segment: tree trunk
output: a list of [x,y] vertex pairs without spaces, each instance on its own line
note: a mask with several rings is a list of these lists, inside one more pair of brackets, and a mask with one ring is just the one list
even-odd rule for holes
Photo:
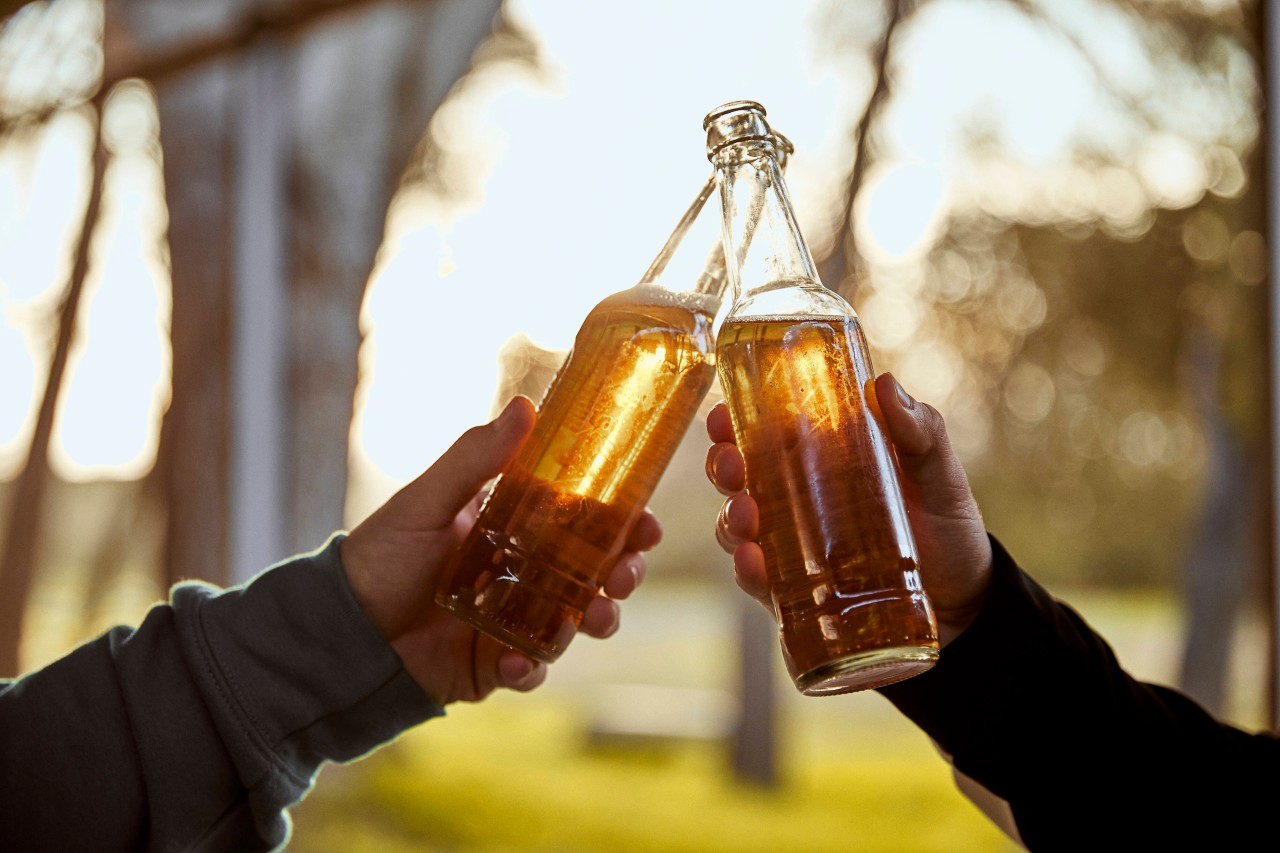
[[106,157],[101,138],[101,106],[100,102],[91,107],[94,125],[91,184],[70,275],[63,298],[45,387],[26,460],[14,483],[9,504],[9,517],[0,564],[0,662],[0,677],[12,677],[20,672],[20,651],[26,604],[38,568],[40,539],[44,524],[45,497],[50,477],[48,450],[70,348],[76,330],[78,311],[89,266],[89,253],[101,203]]
[[431,114],[466,69],[474,49],[491,28],[500,0],[226,2],[193,5],[175,0],[122,0],[108,5],[106,65],[111,75],[150,69],[157,90],[170,221],[169,242],[173,287],[173,393],[162,431],[158,463],[168,502],[168,580],[194,576],[221,582],[242,580],[288,552],[316,546],[343,523],[350,425],[357,379],[360,310],[392,195]]
[[1257,478],[1263,474],[1246,442],[1223,414],[1219,393],[1223,343],[1206,330],[1194,337],[1188,347],[1188,374],[1202,422],[1208,450],[1206,479],[1196,529],[1183,573],[1186,622],[1178,685],[1215,715],[1225,712],[1229,667],[1238,613],[1257,558],[1255,531],[1259,522]]
[[296,54],[294,146],[290,169],[290,214],[288,236],[290,325],[287,381],[291,406],[286,488],[290,497],[286,544],[292,550],[313,548],[343,522],[350,424],[353,410],[361,336],[358,321],[366,286],[382,236],[387,210],[400,178],[435,109],[467,67],[475,48],[490,29],[499,2],[444,2],[378,5],[353,18],[316,29]]
[[229,190],[234,176],[234,151],[227,130],[234,116],[235,68],[228,62],[220,62],[163,84],[157,93],[164,176],[169,216],[168,238],[172,288],[171,346],[172,350],[172,395],[162,426],[157,463],[168,518],[164,563],[165,578],[169,584],[184,578],[199,578],[219,583],[228,582],[232,390],[230,357],[233,283],[231,267],[232,215]]

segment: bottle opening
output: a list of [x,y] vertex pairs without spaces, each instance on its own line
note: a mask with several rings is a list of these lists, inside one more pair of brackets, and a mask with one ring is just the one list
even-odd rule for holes
[[761,117],[767,115],[765,108],[757,102],[749,100],[737,100],[723,104],[709,112],[704,119],[703,127],[706,131],[715,119],[733,112],[744,111],[758,112]]
[[704,129],[707,133],[707,153],[709,158],[728,145],[738,142],[754,139],[774,143],[774,135],[765,118],[765,109],[755,101],[732,101],[709,112],[704,120]]

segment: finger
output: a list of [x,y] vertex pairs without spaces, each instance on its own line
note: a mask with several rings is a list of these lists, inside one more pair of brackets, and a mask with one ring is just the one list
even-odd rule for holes
[[647,509],[629,531],[625,547],[627,551],[641,552],[651,550],[661,541],[663,533],[662,527],[655,515]]
[[730,414],[726,404],[722,402],[716,404],[707,415],[707,427],[708,435],[713,442],[734,442],[734,436]]
[[628,598],[643,580],[646,570],[646,564],[644,559],[639,553],[624,553],[615,564],[606,579],[603,589],[606,595],[615,600],[620,600]]
[[545,664],[533,660],[520,652],[509,650],[502,653],[497,662],[499,681],[502,687],[521,692],[527,692],[539,686],[545,681],[548,670]]
[[880,374],[875,381],[876,400],[885,418],[887,428],[901,462],[929,456],[935,449],[937,432],[945,439],[945,430],[940,423],[934,423],[934,417],[941,418],[932,407],[914,400],[891,373]]
[[897,454],[905,486],[927,511],[945,517],[977,517],[979,513],[970,489],[967,476],[949,441],[944,419],[934,407],[914,400],[893,376],[886,373],[877,378],[875,385],[877,398]]
[[517,397],[510,401],[498,418],[486,425],[469,429],[424,473],[402,491],[403,498],[411,502],[416,524],[419,528],[440,528],[450,523],[462,508],[470,502],[484,483],[498,474],[507,466],[531,431],[536,417],[533,405],[527,398]]
[[745,488],[745,462],[737,446],[730,442],[720,442],[711,446],[708,451],[706,465],[706,472],[709,479],[721,494],[730,495],[740,492]]
[[738,586],[745,592],[773,612],[772,604],[769,592],[763,552],[756,542],[743,542],[733,553],[735,577]]
[[617,603],[607,597],[597,595],[586,608],[582,621],[579,627],[580,632],[599,639],[603,639],[613,635],[620,626],[620,609]]
[[754,500],[748,495],[741,493],[726,500],[717,519],[716,533],[718,542],[726,552],[732,553],[745,541],[753,540],[759,536],[759,518],[758,507]]

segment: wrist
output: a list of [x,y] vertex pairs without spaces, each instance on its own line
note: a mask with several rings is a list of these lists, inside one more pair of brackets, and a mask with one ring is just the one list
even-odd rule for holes
[[371,574],[367,569],[367,561],[360,544],[359,529],[343,537],[339,544],[339,555],[348,585],[357,604],[366,617],[384,639],[391,643],[395,636],[387,620],[383,618],[378,603],[378,597],[371,588],[373,582]]
[[963,633],[976,619],[981,609],[981,601],[979,601],[971,612],[959,616],[937,617],[938,634],[940,647],[944,648]]
[[944,648],[972,625],[982,611],[993,581],[994,556],[990,541],[983,530],[979,546],[967,549],[972,555],[967,568],[953,573],[949,580],[934,598],[935,612],[938,628],[940,646]]

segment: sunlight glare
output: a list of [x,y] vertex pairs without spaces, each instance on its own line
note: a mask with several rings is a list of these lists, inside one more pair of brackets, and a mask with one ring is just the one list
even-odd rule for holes
[[855,221],[860,232],[871,239],[867,248],[877,250],[881,260],[905,261],[917,259],[930,249],[938,236],[945,196],[944,178],[937,169],[923,164],[898,163],[869,177]]
[[1184,139],[1167,133],[1154,134],[1144,141],[1138,154],[1137,169],[1144,188],[1155,204],[1172,209],[1186,208],[1194,204],[1202,197],[1208,178],[1206,166],[1201,157]]
[[81,308],[80,335],[69,363],[50,460],[56,472],[68,480],[136,479],[150,467],[155,455],[161,411],[167,391],[168,348],[161,332],[169,310],[160,295],[168,277],[157,257],[162,225],[162,184],[157,163],[144,157],[117,157],[106,176],[102,214]]
[[19,329],[5,316],[0,324],[0,363],[5,366],[0,372],[0,479],[9,479],[25,457],[30,425],[28,415],[35,406],[34,364]]
[[25,303],[44,296],[64,283],[70,268],[70,247],[77,234],[87,194],[88,172],[88,151],[93,129],[81,112],[68,112],[55,117],[42,131],[25,142],[13,142],[0,149],[0,169],[9,174],[17,189],[14,197],[17,206],[0,212],[8,220],[0,230],[0,278],[7,299],[17,303]]
[[[710,171],[703,147],[702,116],[717,104],[745,97],[763,102],[779,129],[804,141],[847,138],[847,126],[832,107],[847,97],[835,75],[811,69],[803,59],[812,34],[807,12],[818,4],[813,0],[783,16],[770,4],[747,4],[726,17],[723,6],[666,0],[638,8],[615,4],[574,5],[524,0],[508,7],[513,19],[537,38],[545,71],[492,68],[460,87],[431,123],[437,143],[466,156],[467,175],[451,175],[450,198],[420,197],[401,201],[366,302],[364,324],[368,334],[362,360],[362,400],[353,447],[388,478],[402,481],[418,474],[466,428],[489,419],[498,381],[497,356],[504,342],[521,333],[548,350],[568,349],[583,318],[602,297],[635,284]],[[831,170],[810,146],[793,160],[799,173],[808,159],[809,185],[832,193]],[[709,48],[731,44],[734,56],[794,56],[780,63],[742,63]],[[801,198],[796,207],[819,214],[825,206]],[[655,54],[680,60],[655,62]],[[757,25],[768,14],[771,27]]]

